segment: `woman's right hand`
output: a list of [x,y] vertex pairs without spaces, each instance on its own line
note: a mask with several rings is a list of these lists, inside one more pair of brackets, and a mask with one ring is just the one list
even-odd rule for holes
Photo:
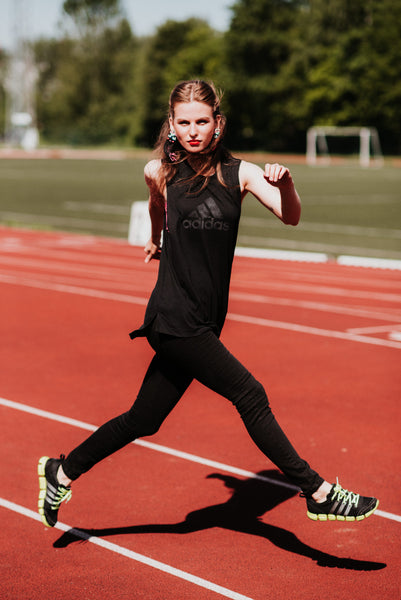
[[149,263],[152,259],[159,260],[160,258],[161,251],[160,247],[156,244],[150,239],[146,244],[144,250],[146,254],[145,263]]

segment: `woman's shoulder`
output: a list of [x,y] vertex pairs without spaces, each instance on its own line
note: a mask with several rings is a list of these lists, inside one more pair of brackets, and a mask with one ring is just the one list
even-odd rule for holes
[[264,182],[263,172],[262,168],[255,164],[245,160],[241,160],[239,170],[239,177],[240,185],[242,192],[249,191],[256,182]]
[[161,159],[155,159],[151,160],[145,165],[144,170],[144,174],[146,179],[153,180],[158,180],[160,176],[161,172],[162,164]]
[[255,164],[245,160],[241,160],[239,168],[240,176],[243,180],[251,179],[254,177],[259,176],[264,171],[259,166]]

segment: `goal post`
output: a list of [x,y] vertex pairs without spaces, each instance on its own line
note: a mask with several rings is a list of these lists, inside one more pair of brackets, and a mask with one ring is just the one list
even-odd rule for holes
[[326,126],[315,126],[309,128],[307,132],[307,141],[306,156],[307,164],[314,165],[323,163],[329,165],[331,161],[328,137],[359,138],[359,163],[361,167],[378,166],[383,166],[383,157],[380,144],[379,136],[376,128],[368,127],[348,127]]

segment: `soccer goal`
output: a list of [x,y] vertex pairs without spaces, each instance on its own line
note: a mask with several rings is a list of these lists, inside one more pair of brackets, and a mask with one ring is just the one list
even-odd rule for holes
[[[330,138],[356,138],[356,142],[360,141],[356,148],[356,152],[359,156],[359,163],[362,167],[379,166],[383,166],[383,159],[378,132],[375,128],[361,127],[314,126],[308,129],[307,134],[307,145],[306,156],[307,164],[313,165],[322,164],[330,164],[333,151],[332,145],[329,142]],[[342,154],[340,145],[337,143],[337,153]]]

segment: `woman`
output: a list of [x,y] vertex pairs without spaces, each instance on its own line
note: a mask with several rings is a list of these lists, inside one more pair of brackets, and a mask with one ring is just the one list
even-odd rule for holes
[[[267,164],[264,171],[255,165],[232,157],[222,145],[226,122],[220,111],[220,98],[213,85],[202,81],[187,81],[176,86],[170,97],[169,116],[162,128],[157,148],[160,157],[145,166],[145,179],[150,191],[149,208],[153,234],[145,248],[146,262],[160,258],[158,279],[148,304],[143,326],[130,334],[131,338],[146,336],[155,353],[135,402],[130,410],[106,423],[67,456],[57,459],[42,457],[38,466],[40,485],[39,512],[45,525],[52,527],[56,523],[60,504],[71,497],[71,483],[101,460],[137,438],[155,433],[194,379],[229,399],[237,409],[251,437],[260,449],[292,482],[300,487],[307,502],[307,515],[314,520],[360,520],[372,514],[379,504],[375,498],[364,497],[327,482],[300,458],[275,420],[263,387],[224,346],[219,339],[226,315],[230,277],[242,201],[248,191],[286,224],[296,225],[300,217],[300,201],[289,170],[283,166]],[[162,230],[164,243],[160,248]]]

